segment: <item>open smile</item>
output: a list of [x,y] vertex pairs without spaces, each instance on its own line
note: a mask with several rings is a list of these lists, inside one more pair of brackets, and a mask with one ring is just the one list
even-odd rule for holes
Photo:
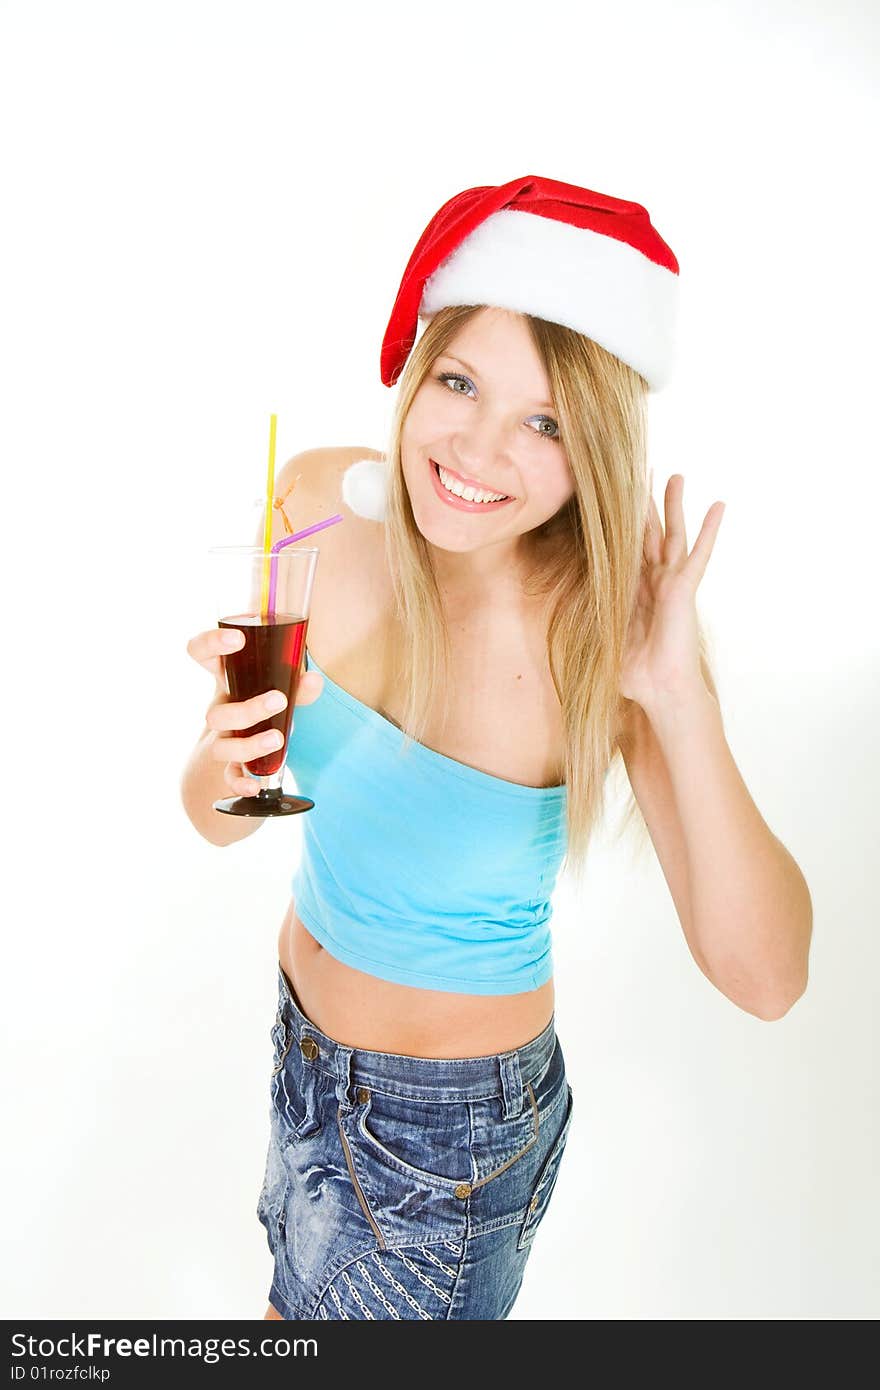
[[[460,497],[446,487],[441,479],[439,465],[429,459],[434,487],[439,497],[448,505],[470,512],[493,511],[506,505],[515,498],[507,495],[495,501],[482,501]],[[443,475],[446,481],[473,490],[479,497],[481,490],[484,495],[491,492],[453,472],[444,468]]]

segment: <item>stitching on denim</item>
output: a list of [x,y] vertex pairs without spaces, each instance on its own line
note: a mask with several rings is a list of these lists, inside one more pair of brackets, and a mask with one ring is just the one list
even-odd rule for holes
[[350,1179],[357,1197],[367,1221],[377,1238],[380,1248],[386,1248],[387,1243],[384,1234],[375,1217],[364,1185],[360,1175],[356,1172],[355,1157],[350,1145],[348,1137],[345,1133],[343,1123],[343,1107],[340,1102],[337,1111],[337,1127]]
[[[420,1168],[402,1159],[382,1143],[366,1126],[366,1109],[359,1107],[347,1107],[346,1113],[356,1113],[355,1127],[371,1151],[395,1171],[407,1175],[410,1179],[445,1190],[454,1190],[465,1180],[434,1173],[430,1170]],[[546,1121],[555,1111],[561,1099],[557,1098],[550,1107],[541,1114],[531,1083],[527,1083],[526,1088],[529,1094],[533,1120],[533,1133],[527,1144],[519,1149],[493,1170],[481,1178],[476,1176],[476,1161],[473,1155],[473,1113],[468,1104],[469,1128],[468,1150],[472,1159],[472,1172],[468,1181],[472,1191],[477,1189],[504,1172],[527,1153],[537,1143],[542,1119]],[[360,1181],[366,1197],[369,1185],[359,1174]]]
[[445,1320],[452,1320],[452,1310],[454,1306],[459,1284],[463,1276],[465,1264],[465,1256],[467,1250],[469,1234],[464,1239],[459,1247],[447,1241],[442,1242],[459,1255],[456,1273],[450,1292],[450,1298]]
[[377,1300],[384,1306],[394,1320],[400,1320],[400,1314],[372,1278],[364,1262],[360,1258],[357,1262],[357,1266]]
[[553,1051],[544,1064],[536,1074],[530,1078],[532,1085],[538,1087],[548,1072],[554,1060],[556,1046]]
[[528,1091],[534,1120],[534,1132],[528,1143],[503,1164],[482,1178],[478,1179],[471,1184],[472,1191],[484,1185],[508,1169],[538,1142],[541,1118],[533,1088],[530,1083],[525,1087]]
[[397,1254],[401,1261],[419,1280],[433,1291],[442,1302],[451,1302],[450,1296],[443,1290],[425,1273],[419,1269],[417,1265],[404,1254],[402,1250],[397,1250]]
[[[436,1187],[451,1190],[465,1179],[459,1178],[450,1178],[426,1169],[421,1169],[401,1158],[382,1143],[368,1128],[366,1124],[368,1101],[358,1106],[355,1121],[356,1130],[366,1142],[369,1151],[374,1152],[395,1171],[407,1175],[410,1181],[417,1181],[423,1186]],[[469,1140],[468,1151],[472,1147]],[[349,1113],[354,1113],[350,1108]]]
[[431,1316],[392,1274],[383,1263],[377,1252],[373,1251],[370,1256],[378,1266],[383,1275],[387,1280],[405,1299],[408,1304],[417,1312],[422,1320],[433,1320]]
[[[501,1099],[503,1094],[497,1087],[484,1094],[473,1095],[469,1093],[458,1093],[452,1096],[438,1094],[424,1095],[411,1094],[408,1090],[399,1089],[390,1084],[378,1085],[372,1080],[362,1080],[353,1072],[353,1084],[367,1086],[377,1094],[383,1094],[393,1098],[432,1105],[447,1104],[454,1105],[489,1100]],[[337,1078],[335,1073],[315,1063],[310,1063],[315,1069],[335,1082]],[[529,1078],[532,1085],[536,1084],[544,1076],[550,1061],[535,1077]],[[458,1059],[442,1059],[454,1061]]]
[[381,1253],[374,1249],[353,1256],[335,1271],[313,1305],[314,1311],[310,1316],[307,1312],[296,1316],[326,1318],[334,1316],[327,1312],[328,1300],[332,1300],[338,1317],[351,1320],[351,1315],[346,1313],[337,1286],[344,1283],[354,1302],[361,1310],[363,1318],[375,1320],[376,1316],[363,1301],[362,1293],[348,1273],[353,1265],[359,1270],[367,1286],[393,1319],[400,1320],[400,1314],[370,1274],[369,1261],[374,1263],[384,1279],[423,1320],[434,1320],[433,1316],[406,1288],[393,1274],[390,1257],[395,1255],[446,1307],[444,1318],[450,1318],[455,1296],[463,1270],[467,1239],[459,1243],[446,1240],[433,1242],[451,1249],[458,1258],[457,1269],[443,1263],[427,1244],[412,1247],[451,1278],[451,1287],[448,1293],[441,1288],[408,1257],[401,1248],[391,1247]]
[[425,1257],[438,1268],[450,1277],[455,1278],[457,1271],[450,1266],[446,1264],[425,1245],[420,1245],[418,1248]]
[[573,1095],[567,1082],[564,1093],[567,1103],[566,1116],[541,1166],[525,1214],[520,1223],[517,1250],[523,1250],[531,1244],[544,1216],[554,1189],[568,1140],[573,1114]]
[[327,1292],[329,1292],[339,1313],[341,1319],[350,1320],[342,1305],[339,1295],[334,1285],[330,1283]]
[[348,1270],[344,1270],[342,1276],[348,1287],[355,1302],[362,1312],[365,1320],[375,1320],[375,1316],[365,1303],[361,1295],[349,1274]]
[[372,1253],[374,1245],[360,1247],[354,1254],[338,1256],[327,1262],[322,1268],[317,1285],[317,1294],[310,1299],[310,1306],[317,1308],[323,1301],[330,1284],[339,1278],[343,1271]]

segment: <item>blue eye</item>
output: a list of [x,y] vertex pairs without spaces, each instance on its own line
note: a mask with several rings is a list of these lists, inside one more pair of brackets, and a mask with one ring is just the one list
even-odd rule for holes
[[[533,417],[537,420],[554,426],[556,433],[552,434],[542,430],[533,431],[543,439],[558,443],[561,442],[558,423],[550,417],[546,416]],[[435,378],[442,383],[460,381],[473,388],[473,385],[468,378],[460,374],[442,372]],[[457,392],[453,386],[453,394],[467,394],[461,392]]]

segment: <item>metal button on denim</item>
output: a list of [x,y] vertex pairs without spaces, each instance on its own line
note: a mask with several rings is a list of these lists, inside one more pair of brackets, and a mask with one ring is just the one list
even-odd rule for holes
[[318,1046],[314,1039],[305,1036],[300,1042],[300,1048],[303,1055],[309,1060],[313,1060],[318,1056],[319,1050]]
[[455,1197],[461,1199],[465,1199],[471,1195],[472,1188],[470,1184],[466,1182],[463,1182],[456,1185],[454,1192]]
[[370,1092],[368,1088],[364,1087],[359,1087],[357,1091],[357,1101],[364,1104],[370,1097]]

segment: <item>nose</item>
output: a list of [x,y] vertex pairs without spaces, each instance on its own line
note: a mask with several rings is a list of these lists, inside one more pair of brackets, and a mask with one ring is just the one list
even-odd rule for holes
[[502,480],[511,476],[511,469],[501,430],[485,419],[481,422],[473,422],[468,429],[457,432],[453,439],[450,466],[471,484],[509,492],[513,489],[502,486]]

